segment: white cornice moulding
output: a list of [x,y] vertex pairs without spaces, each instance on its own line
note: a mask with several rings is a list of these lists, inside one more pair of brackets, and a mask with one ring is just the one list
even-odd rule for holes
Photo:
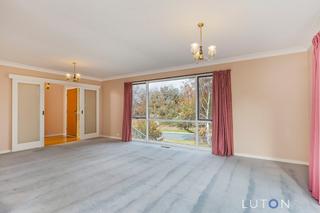
[[[5,60],[0,60],[0,65],[4,66],[17,68],[30,70],[32,71],[36,71],[46,73],[54,74],[59,75],[63,75],[63,76],[67,73],[63,71],[61,71],[53,70],[45,68],[43,68],[35,66],[27,65],[14,62],[7,61]],[[104,81],[100,78],[92,77],[84,75],[81,75],[82,78],[88,80],[92,80],[102,82],[100,81]]]
[[12,79],[16,79],[22,81],[34,81],[42,83],[46,83],[44,82],[55,84],[63,84],[64,86],[77,88],[81,87],[87,89],[100,89],[101,87],[100,85],[88,84],[84,83],[80,83],[76,82],[59,80],[43,78],[39,77],[33,77],[24,75],[10,74],[9,73],[9,78]]
[[199,64],[194,64],[196,63],[186,65],[170,67],[162,69],[153,70],[147,71],[143,71],[130,74],[117,75],[107,78],[103,79],[103,81],[115,80],[119,79],[135,77],[146,75],[176,71],[187,70],[185,69],[201,68],[210,66],[223,64],[236,62],[245,61],[256,59],[260,59],[265,58],[277,56],[286,55],[304,52],[307,52],[309,47],[310,46],[306,45],[305,46],[286,49],[284,49],[273,51],[263,52],[245,55],[233,57],[217,59],[210,62],[206,62]]
[[[212,61],[199,64],[190,64],[159,69],[154,70],[137,72],[133,73],[117,75],[106,78],[99,78],[83,75],[82,76],[83,79],[89,80],[100,81],[98,82],[120,79],[134,77],[153,74],[169,72],[174,71],[179,71],[187,69],[199,68],[211,66],[216,65],[237,62],[265,58],[276,56],[292,54],[296,53],[305,52],[310,48],[310,45],[303,46],[266,52],[262,52],[245,55],[233,57],[217,59]],[[0,65],[30,70],[60,75],[65,75],[66,72],[33,66],[8,61],[4,60],[0,60]]]

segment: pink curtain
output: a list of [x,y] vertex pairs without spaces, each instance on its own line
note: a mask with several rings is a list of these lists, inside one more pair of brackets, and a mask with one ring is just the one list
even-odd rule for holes
[[131,141],[132,137],[131,138],[131,133],[132,109],[132,83],[130,82],[126,82],[128,83],[124,83],[124,96],[123,115],[122,136],[122,141],[127,142]]
[[320,32],[313,38],[313,56],[312,79],[312,112],[311,116],[312,120],[311,129],[311,141],[309,167],[309,189],[311,192],[312,196],[320,202],[319,197],[320,199],[320,154],[319,156],[320,150],[320,118],[319,120],[320,112],[320,54]]
[[221,71],[213,72],[213,87],[212,98],[213,102],[212,107],[213,134],[212,139],[212,153],[215,155],[225,156],[229,156],[233,155],[233,130],[232,107],[231,80],[231,74],[229,69],[225,71]]

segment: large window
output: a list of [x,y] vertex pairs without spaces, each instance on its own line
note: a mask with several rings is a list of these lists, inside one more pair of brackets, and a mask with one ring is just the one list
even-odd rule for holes
[[155,82],[149,82],[149,119],[159,119],[182,120],[195,120],[195,78],[186,78],[188,79],[175,80],[171,80]]
[[212,76],[200,76],[196,79],[198,79],[198,104],[197,102],[198,110],[198,141],[198,145],[202,147],[204,147],[211,146],[212,128]]
[[133,139],[138,140],[164,142],[195,146],[206,147],[211,146],[212,124],[211,125],[212,109],[211,91],[212,89],[212,76],[194,76],[190,77],[152,81],[140,84],[133,84],[132,133]]
[[133,85],[132,91],[133,95],[132,101],[132,138],[136,140],[146,140],[146,130],[147,126],[146,121],[146,95],[147,97],[146,90],[146,84],[135,84],[137,85]]

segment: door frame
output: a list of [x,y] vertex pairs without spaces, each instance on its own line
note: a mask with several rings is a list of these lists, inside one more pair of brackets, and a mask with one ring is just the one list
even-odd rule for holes
[[[64,89],[64,122],[64,135],[67,136],[68,136],[68,130],[67,132],[68,126],[68,97],[67,99],[68,94],[68,90],[74,89],[79,89],[79,90],[77,90],[77,117],[79,113],[80,115],[80,102],[78,106],[78,99],[82,98],[80,96],[80,88],[79,87],[75,87],[65,86]],[[77,129],[76,138],[79,139],[80,139],[80,128],[78,129],[78,117],[77,119]],[[80,126],[81,124],[79,122],[79,124]],[[78,110],[79,108],[79,112]],[[79,121],[80,122],[80,118]]]
[[[100,114],[100,93],[99,89],[92,88],[80,88],[80,138],[83,139],[87,139],[92,138],[99,137],[100,133],[100,118],[99,112]],[[96,132],[94,133],[85,134],[85,117],[84,113],[85,109],[85,91],[86,89],[88,90],[92,90],[96,91]]]
[[[44,85],[42,81],[38,79],[33,79],[21,77],[17,78],[12,78],[12,150],[13,152],[18,151],[35,148],[43,147],[44,145],[44,91]],[[39,114],[40,124],[39,137],[39,141],[27,142],[28,143],[19,144],[18,141],[18,95],[19,97],[18,91],[18,87],[19,83],[21,83],[39,85],[40,103],[40,107],[39,105],[40,110]]]
[[[21,75],[13,74],[9,74],[9,78],[12,79],[12,151],[19,151],[13,146],[14,142],[17,142],[17,133],[18,135],[17,128],[18,123],[17,116],[17,106],[18,108],[17,101],[17,88],[13,88],[16,82],[24,82],[28,83],[32,82],[40,84],[41,91],[40,91],[43,97],[42,104],[42,108],[39,109],[44,110],[44,84],[47,83],[56,84],[60,84],[65,86],[65,94],[67,89],[71,87],[80,89],[80,140],[85,139],[96,137],[100,137],[100,122],[99,120],[101,112],[100,111],[100,92],[101,86],[97,85],[88,84],[61,80],[57,80],[37,77],[33,77]],[[96,115],[97,127],[97,132],[92,134],[84,134],[84,89],[97,90],[97,111]],[[41,136],[40,140],[42,141],[39,147],[44,147],[44,116],[40,116],[43,121],[43,126],[40,130],[40,136]],[[30,149],[35,147],[26,146],[25,149]],[[66,121],[66,108],[64,111],[65,117]],[[64,125],[64,126],[66,130],[66,125]],[[19,150],[24,150],[23,148]]]

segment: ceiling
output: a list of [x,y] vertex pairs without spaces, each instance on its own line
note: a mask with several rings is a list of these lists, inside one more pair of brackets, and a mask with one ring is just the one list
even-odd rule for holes
[[190,43],[198,40],[198,31],[196,24],[200,20],[205,22],[204,37],[205,45],[213,44],[217,46],[217,60],[257,53],[296,48],[307,48],[311,43],[312,35],[320,29],[320,0],[270,0],[266,1],[248,0],[197,0],[161,0],[157,1],[143,0],[119,0],[115,1],[97,0],[41,0],[0,0],[0,60],[65,72],[72,72],[72,61],[78,61],[78,71],[82,74],[102,79],[125,75],[154,71],[193,64],[192,57],[190,53]]

